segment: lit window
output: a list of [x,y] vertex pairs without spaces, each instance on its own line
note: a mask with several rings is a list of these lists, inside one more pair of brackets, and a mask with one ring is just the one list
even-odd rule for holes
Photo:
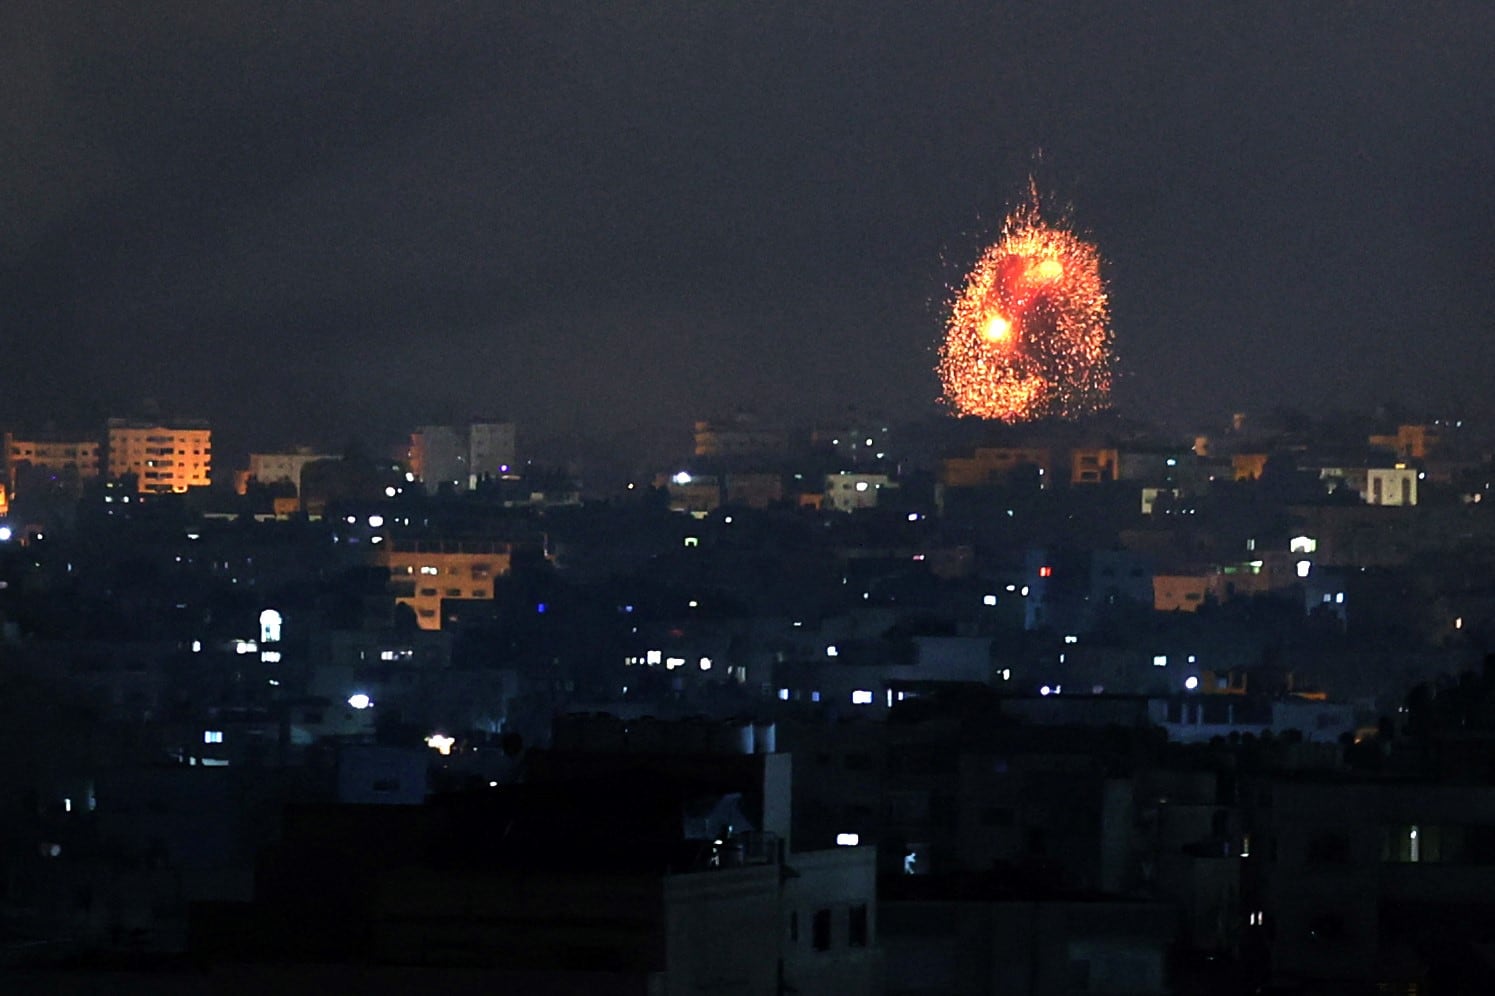
[[1185,687],[1189,690],[1196,690],[1199,686],[1199,678],[1196,676],[1189,676],[1185,681]]
[[834,645],[828,645],[826,648],[826,657],[837,657],[839,653],[838,647]]
[[1152,660],[1153,665],[1157,667],[1165,667],[1167,664],[1167,655],[1155,655]]
[[1053,571],[1051,566],[1046,565],[1040,567],[1038,573],[1039,577],[1044,578],[1052,577]]
[[840,833],[836,835],[835,841],[838,846],[859,846],[859,835],[855,833]]
[[779,688],[777,694],[780,701],[788,701],[790,697],[790,689],[786,688]]
[[663,655],[661,650],[648,650],[646,653],[646,663],[650,666],[658,666],[663,663]]
[[218,730],[208,730],[204,732],[204,744],[219,744],[223,742],[223,732]]
[[855,705],[867,705],[872,703],[873,699],[873,693],[869,690],[854,690],[851,694],[851,702]]
[[711,669],[713,665],[712,659],[708,657],[701,657],[699,660],[699,668],[703,671],[707,671]]
[[997,603],[997,595],[993,594],[988,594],[983,596],[983,605],[988,606],[995,606]]

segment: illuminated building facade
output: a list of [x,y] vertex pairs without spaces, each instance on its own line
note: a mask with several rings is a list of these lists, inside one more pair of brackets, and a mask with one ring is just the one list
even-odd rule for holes
[[134,476],[139,493],[185,493],[191,488],[208,486],[211,482],[212,444],[209,423],[201,420],[135,420],[116,418],[108,421],[107,462],[108,474],[111,479]]
[[511,564],[512,546],[507,543],[488,540],[444,541],[393,540],[382,547],[374,556],[373,563],[390,569],[390,589],[397,604],[409,605],[415,613],[419,628],[430,630],[441,629],[441,599],[493,599],[494,579],[507,573]]
[[17,492],[17,478],[26,466],[38,470],[74,473],[79,481],[98,477],[100,469],[100,443],[95,439],[80,439],[75,436],[35,435],[28,439],[17,439],[13,433],[6,433],[4,439],[5,479],[11,493]]

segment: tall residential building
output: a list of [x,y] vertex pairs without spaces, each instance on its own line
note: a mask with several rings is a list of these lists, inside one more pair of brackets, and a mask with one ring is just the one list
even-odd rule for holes
[[509,472],[516,462],[516,428],[513,422],[475,421],[459,426],[430,425],[418,427],[411,436],[408,457],[409,469],[423,484],[428,493],[436,493],[443,484],[450,484],[460,490],[473,489],[483,477],[496,477]]
[[211,429],[205,420],[135,420],[116,418],[108,421],[107,461],[108,475],[111,479],[134,475],[139,493],[185,493],[189,488],[209,486],[211,479]]
[[17,492],[17,479],[28,466],[33,469],[75,474],[78,481],[96,478],[100,470],[100,442],[96,439],[80,438],[77,433],[61,434],[53,433],[31,434],[25,439],[17,439],[13,433],[7,432],[4,438],[5,479],[12,494]]

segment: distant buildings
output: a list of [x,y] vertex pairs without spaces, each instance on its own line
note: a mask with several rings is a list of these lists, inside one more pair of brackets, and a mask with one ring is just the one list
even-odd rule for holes
[[472,490],[483,478],[493,478],[509,473],[517,462],[516,427],[512,422],[473,421],[463,425],[421,425],[411,434],[408,455],[409,468],[429,494],[435,494],[444,485],[461,490]]

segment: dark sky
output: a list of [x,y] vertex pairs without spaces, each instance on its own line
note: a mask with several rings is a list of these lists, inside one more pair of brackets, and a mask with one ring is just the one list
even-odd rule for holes
[[491,413],[547,432],[682,428],[690,418],[743,406],[799,417],[860,405],[900,416],[929,412],[939,386],[931,371],[946,292],[1020,193],[1040,149],[1042,178],[1102,246],[1125,375],[1117,399],[1129,412],[1179,417],[1288,404],[1309,408],[1457,405],[1488,416],[1494,363],[1495,3],[963,3],[899,2],[295,3],[10,0],[0,10],[0,420],[79,422],[155,397],[165,410],[204,413],[257,447],[394,432],[413,422]]

